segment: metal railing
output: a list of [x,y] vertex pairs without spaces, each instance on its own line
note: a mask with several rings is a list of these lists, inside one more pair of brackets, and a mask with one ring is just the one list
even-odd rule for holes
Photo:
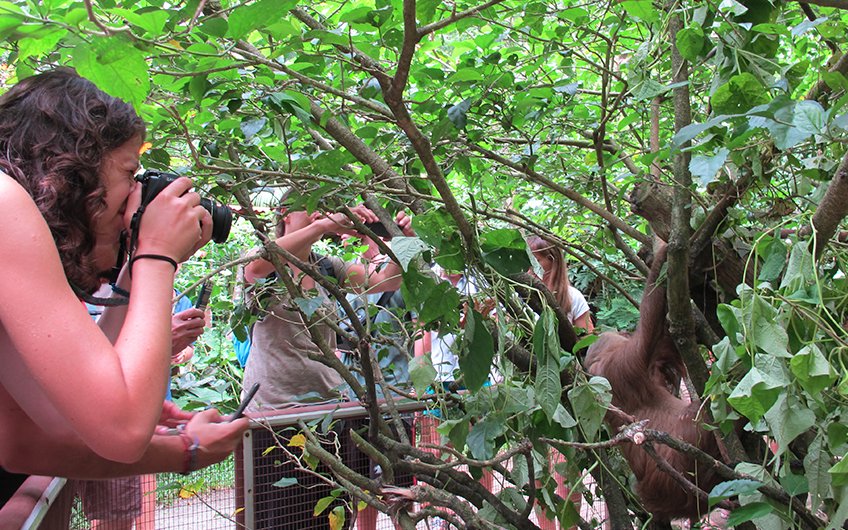
[[[20,528],[28,530],[85,530],[96,528],[151,530],[284,529],[301,530],[330,528],[328,520],[335,507],[344,503],[344,496],[319,476],[327,469],[299,470],[290,460],[291,449],[287,448],[299,423],[364,422],[368,412],[355,401],[295,407],[251,415],[251,427],[245,434],[241,448],[229,459],[186,476],[170,473],[138,476],[140,498],[130,500],[122,485],[115,484],[116,491],[108,491],[112,481],[102,481],[103,490],[94,503],[100,518],[93,521],[82,500],[87,491],[79,481],[48,477],[30,477],[28,488],[19,490],[16,513],[0,514],[0,528]],[[358,522],[358,530],[393,530],[393,526],[386,516],[380,515],[375,526]],[[400,412],[409,414],[424,409],[422,402],[408,401],[397,405]],[[328,504],[316,515],[316,504],[327,496],[335,496],[337,502]],[[337,442],[343,430],[337,427],[329,436],[337,441],[332,449],[339,449]],[[136,511],[130,510],[127,504],[137,502],[141,507]],[[349,456],[338,453],[343,460]]]

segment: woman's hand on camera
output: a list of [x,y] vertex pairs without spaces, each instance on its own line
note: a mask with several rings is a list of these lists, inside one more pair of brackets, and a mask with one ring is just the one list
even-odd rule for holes
[[[187,259],[210,240],[212,231],[212,219],[210,213],[200,205],[200,195],[191,191],[192,181],[186,177],[180,177],[167,186],[147,205],[139,226],[137,254],[157,254],[164,255],[181,262]],[[141,186],[137,186],[137,190],[128,199],[125,221],[128,227],[141,201]]]

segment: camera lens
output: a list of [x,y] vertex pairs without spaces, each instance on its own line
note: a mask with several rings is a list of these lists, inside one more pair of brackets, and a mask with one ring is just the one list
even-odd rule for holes
[[216,243],[225,243],[231,230],[232,218],[232,211],[228,207],[218,204],[207,198],[201,198],[200,205],[210,213],[212,217],[212,240]]

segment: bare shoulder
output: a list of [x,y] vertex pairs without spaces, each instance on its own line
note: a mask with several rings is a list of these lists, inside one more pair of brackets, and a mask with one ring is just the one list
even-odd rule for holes
[[[0,171],[0,207],[0,219],[12,221],[15,218],[23,216],[30,217],[34,215],[43,220],[33,200],[29,194],[18,182],[8,175]],[[4,222],[3,226],[8,226]]]
[[[49,237],[50,245],[55,249],[48,226],[29,193],[16,180],[0,171],[0,228],[0,245],[21,244],[26,243],[23,248],[16,248],[14,254],[18,255],[33,248],[33,245],[43,241],[45,236]],[[4,248],[0,250],[13,250]]]
[[22,279],[45,281],[52,279],[42,276],[47,274],[64,278],[58,253],[50,230],[35,203],[26,190],[12,178],[0,171],[0,269],[7,273],[0,276],[0,290],[17,290],[16,285],[30,284]]

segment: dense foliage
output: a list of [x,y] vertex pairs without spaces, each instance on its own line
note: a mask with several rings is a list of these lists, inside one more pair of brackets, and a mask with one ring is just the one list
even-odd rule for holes
[[[387,453],[451,495],[421,486],[418,499],[452,509],[452,520],[474,527],[529,525],[528,497],[557,515],[564,526],[580,518],[570,503],[557,498],[542,456],[549,442],[609,440],[601,421],[610,396],[606,381],[583,374],[575,355],[562,349],[553,312],[516,308],[518,276],[532,267],[522,236],[538,232],[560,245],[570,258],[572,283],[589,298],[601,327],[628,329],[634,324],[646,266],[637,252],[656,234],[669,242],[670,325],[697,391],[708,405],[716,432],[732,447],[733,423],[771,445],[747,444],[731,458],[737,474],[710,494],[736,503],[731,523],[768,528],[840,527],[848,516],[848,370],[846,250],[839,229],[847,207],[848,4],[843,0],[803,3],[757,0],[716,2],[628,0],[614,2],[379,0],[298,3],[294,0],[168,2],[163,0],[113,1],[0,1],[0,29],[5,47],[5,85],[55,64],[72,66],[107,91],[134,103],[148,123],[151,148],[143,158],[144,165],[193,175],[208,192],[234,205],[259,228],[282,191],[293,186],[299,206],[334,210],[363,201],[386,216],[403,207],[415,215],[416,238],[394,238],[393,253],[405,269],[403,291],[421,326],[462,332],[461,370],[470,391],[439,429],[472,471],[447,484],[432,479],[434,466],[407,458],[397,446]],[[221,370],[238,375],[228,344],[229,321],[239,319],[235,260],[255,240],[248,230],[185,269],[191,279],[212,273],[216,286],[214,356],[200,356],[209,368],[194,398],[211,403],[231,394]],[[569,446],[561,471],[576,486],[582,469],[594,469],[609,503],[623,489],[627,508],[643,517],[630,488],[626,465],[603,448]],[[497,318],[462,307],[460,294],[419,267],[420,256],[481,279],[478,300],[497,298]],[[480,468],[491,468],[514,484],[493,498],[476,487]],[[433,369],[426,357],[413,364],[413,385],[421,394],[432,381]],[[393,499],[358,489],[357,496],[386,511]],[[482,388],[492,362],[498,364],[504,383]],[[517,350],[535,359],[533,370],[515,362]],[[705,318],[695,323],[689,317],[690,295]],[[532,486],[533,469],[543,480],[539,489]]]

